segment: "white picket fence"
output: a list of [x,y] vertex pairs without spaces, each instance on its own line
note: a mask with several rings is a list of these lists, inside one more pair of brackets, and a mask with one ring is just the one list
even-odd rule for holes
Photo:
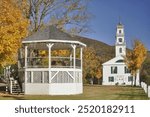
[[142,82],[141,81],[141,86],[145,92],[147,94],[148,94],[149,99],[150,97],[150,85],[149,87],[146,83]]

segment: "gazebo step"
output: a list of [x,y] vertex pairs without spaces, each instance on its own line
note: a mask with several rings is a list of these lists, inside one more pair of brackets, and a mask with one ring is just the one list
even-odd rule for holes
[[20,94],[22,92],[18,82],[17,80],[13,80],[12,83],[11,95],[12,94]]

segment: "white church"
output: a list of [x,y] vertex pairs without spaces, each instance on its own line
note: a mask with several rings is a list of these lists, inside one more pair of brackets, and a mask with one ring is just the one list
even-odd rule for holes
[[[135,80],[131,74],[130,70],[127,67],[124,61],[124,57],[122,56],[126,56],[126,44],[124,36],[124,26],[120,23],[118,23],[116,31],[116,36],[115,53],[115,57],[112,59],[102,64],[103,66],[103,79],[102,84],[105,85],[131,85],[132,83],[132,79],[134,83],[134,79]],[[137,85],[139,85],[139,73],[137,73],[136,84]]]

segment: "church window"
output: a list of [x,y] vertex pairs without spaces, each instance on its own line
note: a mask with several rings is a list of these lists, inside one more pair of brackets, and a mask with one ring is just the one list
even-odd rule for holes
[[119,42],[122,42],[122,38],[119,38]]
[[110,82],[114,82],[114,78],[115,77],[111,76],[109,77],[108,78],[109,83]]
[[122,53],[122,48],[119,48],[119,53]]
[[120,31],[119,29],[119,33],[122,33],[121,29]]
[[133,76],[128,76],[128,82],[134,81],[133,80]]
[[130,71],[126,66],[124,67],[125,73],[131,73],[131,69]]
[[116,66],[112,66],[111,69],[111,74],[117,74],[117,67]]
[[118,60],[117,59],[116,63],[123,63],[125,61],[122,59]]

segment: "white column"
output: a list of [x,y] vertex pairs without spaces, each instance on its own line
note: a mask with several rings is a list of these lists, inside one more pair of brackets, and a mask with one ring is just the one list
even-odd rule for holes
[[12,94],[12,80],[10,80],[10,94]]
[[27,83],[27,70],[26,72],[27,64],[27,56],[28,52],[27,54],[27,48],[29,47],[25,46],[25,83]]
[[80,48],[80,55],[81,67],[81,71],[83,67],[83,53],[82,55],[83,50],[84,49]]
[[49,58],[48,56],[49,60],[49,68],[48,66],[49,70],[49,83],[51,83],[51,49],[54,44],[52,43],[53,44],[49,44],[51,43],[47,44],[47,46],[49,50]]
[[83,48],[80,48],[80,58],[81,64],[80,62],[81,66],[81,79],[78,81],[81,81],[82,84],[83,80],[82,82],[83,77],[82,79],[83,75],[83,53],[82,55],[83,51]]
[[74,74],[74,81],[75,83],[75,79],[76,67],[76,45],[71,45],[73,49],[73,59],[74,63],[73,61]]
[[148,86],[148,96],[150,99],[150,86]]
[[140,84],[140,78],[139,80],[140,73],[139,75],[140,71],[138,70],[136,74],[136,86],[139,86]]
[[27,50],[28,46],[25,46],[25,68],[27,68],[27,53],[28,55]]
[[44,71],[42,71],[42,83],[44,83]]
[[73,61],[74,59],[73,66],[75,70],[76,67],[76,45],[71,45],[73,49]]
[[70,54],[70,68],[72,68],[72,54]]

